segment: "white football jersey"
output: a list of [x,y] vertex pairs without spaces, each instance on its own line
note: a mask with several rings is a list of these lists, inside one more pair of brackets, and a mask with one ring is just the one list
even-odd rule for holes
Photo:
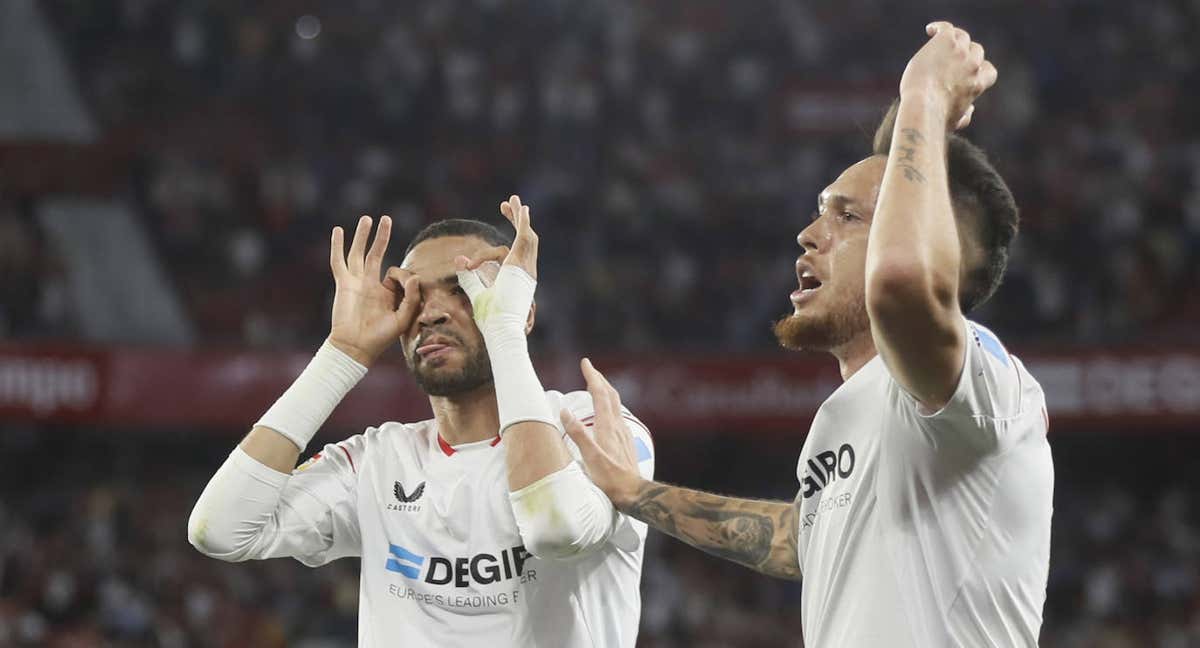
[[[361,556],[359,647],[467,647],[506,648],[631,647],[635,645],[640,613],[639,583],[647,525],[620,514],[611,538],[599,550],[568,560],[537,559],[525,551],[509,502],[504,441],[497,439],[451,447],[440,437],[434,419],[414,424],[389,423],[325,448],[295,470],[285,487],[280,506],[280,533],[270,555],[288,555],[311,567],[342,557]],[[585,392],[546,392],[553,412],[566,407],[587,425],[593,415],[591,397]],[[627,427],[634,436],[641,475],[652,478],[654,461],[652,441],[646,427],[626,411]],[[579,460],[578,448],[564,435],[571,454]]]
[[806,645],[846,648],[976,646],[1037,646],[1048,573],[1054,479],[1044,395],[1038,383],[987,329],[967,321],[966,355],[960,382],[946,407],[929,414],[893,378],[878,355],[840,386],[818,410],[798,463],[801,510],[798,549],[803,578],[802,619]]

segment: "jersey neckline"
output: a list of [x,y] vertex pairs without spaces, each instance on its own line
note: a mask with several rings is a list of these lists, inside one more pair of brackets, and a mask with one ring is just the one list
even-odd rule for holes
[[[458,450],[447,442],[439,433],[437,437],[438,446],[446,456],[453,456]],[[489,441],[483,441],[459,444],[458,448],[469,449],[486,443],[493,448],[501,441],[501,437],[498,435]]]

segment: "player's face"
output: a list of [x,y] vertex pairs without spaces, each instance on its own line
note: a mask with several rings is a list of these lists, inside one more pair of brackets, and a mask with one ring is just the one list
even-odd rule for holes
[[491,366],[481,334],[474,322],[469,299],[458,285],[453,259],[460,255],[476,259],[492,247],[474,236],[451,236],[426,240],[414,247],[403,261],[401,267],[419,277],[422,301],[419,314],[401,340],[405,358],[420,388],[430,396],[451,396],[471,391],[492,382]]
[[775,324],[775,334],[781,345],[787,348],[832,351],[869,332],[869,323],[865,302],[865,264],[868,235],[886,163],[886,157],[874,156],[851,166],[820,194],[814,219],[796,238],[803,250],[796,263],[797,287],[790,297],[794,311]]

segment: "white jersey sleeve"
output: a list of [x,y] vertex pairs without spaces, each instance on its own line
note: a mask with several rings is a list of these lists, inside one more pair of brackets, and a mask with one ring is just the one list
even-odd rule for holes
[[[633,438],[639,472],[644,478],[652,480],[654,475],[655,455],[653,440],[648,427],[629,410],[622,405],[622,415],[627,428]],[[645,539],[648,529],[647,525],[626,515],[618,513],[615,527],[609,541],[619,548],[628,551],[635,551]],[[585,391],[576,391],[561,395],[561,407],[569,410],[585,427],[590,433],[594,427],[595,414],[593,402],[590,394]],[[560,426],[560,431],[573,458],[582,465],[582,458],[578,448]]]
[[341,557],[360,555],[361,543],[356,507],[357,476],[354,454],[361,455],[362,435],[334,444],[330,444],[288,475],[271,469],[251,457],[238,447],[216,473],[199,499],[189,520],[189,541],[204,554],[227,561],[291,557],[310,567],[319,566]]
[[1018,434],[1028,426],[1018,424],[1024,418],[1023,377],[1017,361],[989,329],[963,318],[966,335],[963,365],[957,386],[950,399],[941,409],[930,413],[905,391],[906,400],[916,409],[919,426],[935,446],[944,443],[958,444],[965,442],[984,454],[1001,453],[1018,441]]

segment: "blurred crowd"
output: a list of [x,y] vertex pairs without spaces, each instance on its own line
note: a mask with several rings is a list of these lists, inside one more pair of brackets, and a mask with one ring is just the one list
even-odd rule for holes
[[267,3],[125,1],[43,3],[72,59],[86,99],[110,140],[135,142],[129,189],[202,336],[210,342],[272,346],[311,344],[326,333],[332,286],[326,265],[329,228],[365,214],[391,214],[398,224],[394,248],[431,220],[465,216],[501,222],[496,204],[517,191],[531,204],[542,243],[539,330],[543,345],[561,349],[750,349],[772,345],[768,323],[790,309],[796,234],[807,221],[821,188],[869,150],[870,135],[933,14],[957,20],[976,35],[1000,70],[1000,83],[981,103],[969,135],[984,145],[1011,185],[1023,210],[1023,225],[1007,283],[980,316],[1013,342],[1196,341],[1186,321],[1200,312],[1200,140],[1197,47],[1200,5],[1164,0],[1120,4],[1073,0],[900,4],[869,0],[816,3],[693,0],[448,0]]
[[55,247],[36,223],[28,202],[8,200],[0,193],[0,340],[7,338],[36,338],[56,336],[68,336],[73,333],[72,316],[64,267]]
[[[287,559],[230,565],[202,556],[185,542],[186,520],[193,502],[233,440],[202,440],[184,433],[143,438],[116,430],[103,439],[88,432],[41,428],[10,431],[0,442],[9,461],[35,467],[53,460],[55,468],[23,477],[0,476],[0,645],[13,647],[112,648],[337,648],[355,646],[358,587],[358,561],[344,560],[313,570]],[[1051,568],[1041,645],[1046,648],[1185,648],[1200,644],[1200,541],[1196,475],[1176,469],[1200,448],[1185,436],[1169,459],[1153,447],[1130,448],[1126,435],[1090,439],[1064,437],[1056,447],[1058,456],[1088,455],[1092,477],[1083,478],[1064,467],[1057,492]],[[638,646],[649,648],[800,648],[799,610],[800,584],[770,579],[706,555],[652,531],[642,579],[642,623]],[[663,477],[724,492],[786,499],[796,487],[786,465],[795,455],[769,446],[743,443],[732,454],[721,441],[660,443]],[[738,459],[732,470],[695,471],[678,464],[696,460],[680,454],[685,450],[708,457],[718,453]],[[1150,478],[1122,484],[1098,475],[1136,469]],[[1144,462],[1165,469],[1156,476]]]
[[[464,216],[503,224],[496,204],[515,191],[531,205],[540,240],[539,348],[563,351],[755,350],[773,345],[768,323],[790,309],[796,234],[808,221],[819,190],[868,151],[872,132],[931,16],[948,17],[971,30],[1000,69],[1000,84],[982,100],[969,135],[986,148],[1018,198],[1024,220],[1005,286],[977,315],[1013,344],[1200,343],[1200,92],[1200,3],[1163,0],[1121,4],[1074,0],[939,0],[929,3],[672,0],[309,0],[279,3],[54,0],[37,4],[52,22],[106,146],[126,151],[117,194],[133,203],[203,342],[263,348],[313,346],[327,333],[332,286],[327,269],[329,230],[364,213],[394,217],[392,264],[412,234],[433,220]],[[0,646],[205,648],[354,646],[359,566],[350,559],[313,571],[290,560],[232,566],[203,557],[185,543],[189,507],[232,444],[174,431],[143,435],[4,425],[0,451],[17,470],[0,471]],[[1158,438],[1055,433],[1058,476],[1052,561],[1041,645],[1051,648],[1183,648],[1200,644],[1200,477],[1185,461],[1200,454],[1192,429]],[[763,578],[651,533],[644,573],[641,647],[799,647],[799,585]],[[13,195],[0,183],[0,338],[71,337],[78,329],[63,258],[37,220],[38,196]],[[666,438],[659,445],[661,478],[720,491],[790,499],[798,445],[734,454],[729,438],[699,436],[675,452]]]

